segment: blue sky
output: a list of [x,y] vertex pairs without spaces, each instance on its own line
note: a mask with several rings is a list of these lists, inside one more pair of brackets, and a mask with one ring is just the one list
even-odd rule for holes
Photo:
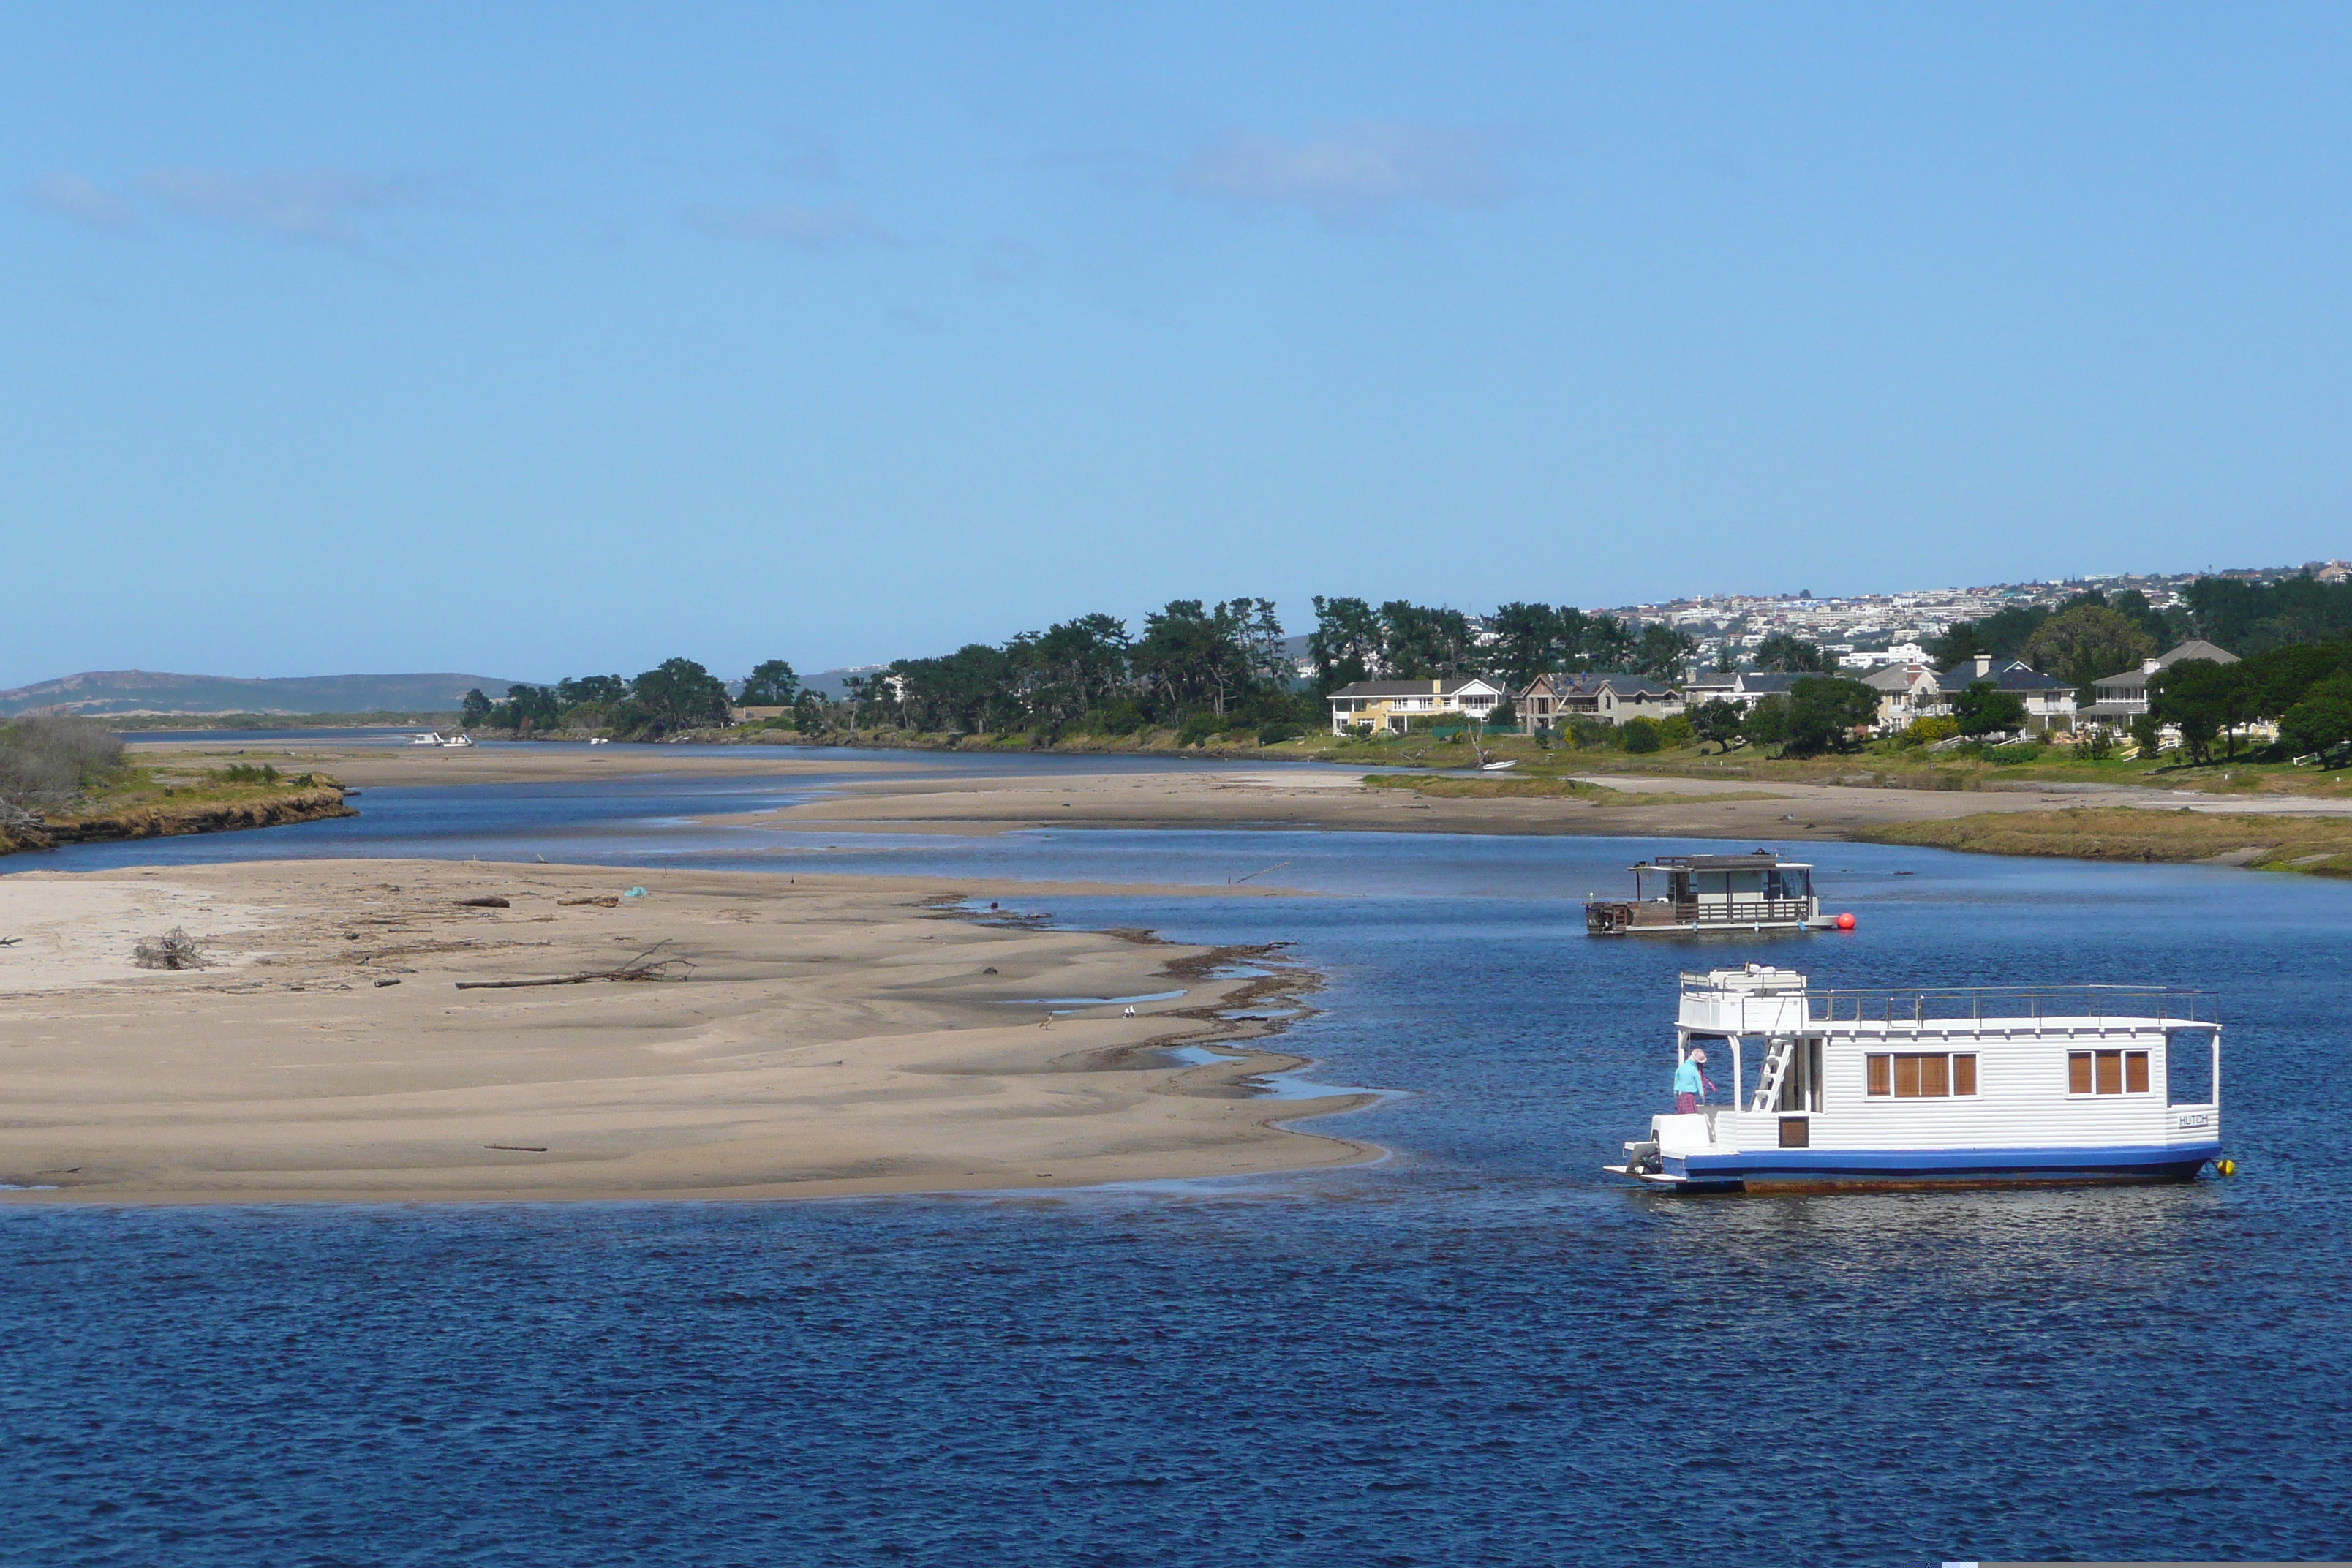
[[1132,617],[1172,596],[1271,595],[1301,630],[1318,592],[1486,606],[1512,597],[1603,605],[1694,591],[1881,588],[2352,555],[2347,216],[2352,214],[2352,12],[2339,7],[1213,6],[16,6],[0,15],[0,490],[11,574],[0,687],[95,667],[264,675],[446,668],[520,678],[642,668],[680,651],[730,675],[778,655],[806,669],[950,649],[1099,608]]

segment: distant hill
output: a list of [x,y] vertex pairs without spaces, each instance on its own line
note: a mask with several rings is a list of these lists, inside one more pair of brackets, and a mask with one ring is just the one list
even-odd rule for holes
[[310,678],[247,679],[129,670],[83,673],[0,692],[0,717],[43,711],[71,712],[92,716],[162,714],[429,712],[457,710],[467,690],[478,687],[491,698],[503,697],[511,681],[457,673],[329,676]]

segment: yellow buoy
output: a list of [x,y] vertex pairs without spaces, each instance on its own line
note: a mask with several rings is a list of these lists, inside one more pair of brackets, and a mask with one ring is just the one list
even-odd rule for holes
[[2226,1157],[2216,1162],[2216,1169],[2219,1174],[2226,1177],[2234,1175],[2236,1168],[2234,1161]]

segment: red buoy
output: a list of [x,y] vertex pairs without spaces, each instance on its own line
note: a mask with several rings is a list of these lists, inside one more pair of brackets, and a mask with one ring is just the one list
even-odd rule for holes
[[1857,922],[1853,914],[1850,912],[1843,912],[1837,916],[1835,923],[1838,930],[1844,931],[1855,931]]

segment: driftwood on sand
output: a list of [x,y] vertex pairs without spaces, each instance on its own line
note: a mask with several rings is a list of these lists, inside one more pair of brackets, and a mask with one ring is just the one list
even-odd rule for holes
[[499,981],[455,983],[457,989],[510,989],[574,984],[593,981],[631,982],[684,981],[695,967],[689,961],[676,958],[656,960],[652,957],[668,943],[665,941],[613,968],[551,977]]
[[181,928],[175,927],[160,937],[143,937],[133,946],[133,960],[139,968],[179,971],[206,967],[198,942]]

